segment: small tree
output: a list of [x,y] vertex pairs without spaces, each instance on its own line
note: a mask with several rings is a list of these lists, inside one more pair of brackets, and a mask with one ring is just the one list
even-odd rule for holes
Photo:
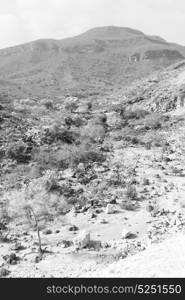
[[25,205],[24,210],[25,208],[26,214],[29,220],[32,220],[33,217],[35,224],[37,232],[38,240],[38,246],[39,254],[41,254],[42,256],[43,252],[41,238],[40,234],[39,223],[38,219],[33,209],[30,205]]

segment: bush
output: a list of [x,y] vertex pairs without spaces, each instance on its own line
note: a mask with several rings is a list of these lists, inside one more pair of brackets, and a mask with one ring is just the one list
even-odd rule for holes
[[83,125],[84,123],[83,119],[79,117],[71,118],[73,117],[66,117],[65,119],[65,123],[68,128],[69,128],[73,125],[77,127],[79,127]]
[[38,150],[34,155],[33,159],[44,169],[54,168],[61,169],[65,169],[69,167],[73,167],[77,166],[80,162],[84,163],[101,162],[105,160],[105,156],[99,151],[85,145],[66,145],[55,151],[52,150],[54,149],[50,146],[48,147],[44,146],[39,149]]
[[64,143],[71,144],[75,141],[76,137],[76,135],[74,132],[64,128],[58,125],[55,125],[48,127],[44,129],[44,131],[42,135],[42,143],[45,143],[50,144],[57,141],[60,141]]
[[21,141],[18,142],[10,143],[6,151],[6,156],[11,159],[14,160],[15,160],[19,163],[25,163],[29,161],[31,157],[30,152],[30,150],[27,144]]
[[106,131],[104,126],[100,124],[94,124],[93,122],[89,122],[86,126],[81,129],[80,134],[83,140],[84,139],[89,139],[93,142],[99,142],[100,140],[102,143],[105,137]]
[[128,183],[126,187],[126,195],[129,199],[133,200],[137,199],[137,193],[135,185],[131,184],[133,183]]
[[150,129],[158,129],[162,128],[162,127],[165,122],[169,120],[169,117],[168,116],[164,116],[158,113],[153,113],[151,114],[145,118],[145,119],[144,123],[145,129],[149,130]]
[[123,118],[123,119],[127,120],[132,119],[140,119],[145,117],[148,113],[146,110],[138,109],[134,109],[136,110],[122,110],[121,113],[120,113]]
[[45,106],[47,110],[48,109],[49,110],[54,108],[54,105],[52,100],[48,99],[43,99],[41,102],[41,104]]

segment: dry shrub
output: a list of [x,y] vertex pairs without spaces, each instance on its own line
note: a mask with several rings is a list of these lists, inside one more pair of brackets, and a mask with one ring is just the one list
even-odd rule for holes
[[141,109],[137,109],[133,110],[129,109],[130,110],[122,110],[121,112],[121,116],[122,116],[124,120],[136,119],[140,119],[145,117],[148,113],[146,110]]
[[81,163],[103,162],[105,159],[105,155],[104,155],[98,150],[85,144],[86,145],[82,144],[78,146],[76,145],[64,145],[59,148],[60,149],[55,150],[50,146],[46,147],[46,146],[40,148],[38,152],[34,154],[34,160],[44,169],[56,168],[61,169],[65,169],[69,167],[74,167]]
[[94,124],[93,122],[89,122],[86,126],[81,129],[80,134],[83,139],[88,139],[93,142],[103,141],[105,137],[106,132],[105,127],[101,124]]
[[53,177],[53,174],[49,174],[46,172],[45,176],[37,179],[32,180],[28,185],[25,185],[19,190],[14,189],[5,193],[4,194],[2,199],[5,204],[6,202],[6,213],[9,218],[12,219],[25,217],[25,207],[30,206],[34,211],[36,216],[43,219],[47,220],[50,216],[54,216],[61,213],[65,210],[71,206],[65,201],[65,197],[61,195],[62,194],[53,188],[56,186],[56,178]]
[[136,200],[138,197],[136,188],[134,184],[130,183],[128,183],[126,187],[126,196],[131,200]]
[[29,148],[27,144],[21,141],[16,141],[18,142],[13,142],[8,145],[6,152],[6,156],[11,159],[14,160],[15,160],[19,163],[25,163],[29,161],[31,157],[30,154]]

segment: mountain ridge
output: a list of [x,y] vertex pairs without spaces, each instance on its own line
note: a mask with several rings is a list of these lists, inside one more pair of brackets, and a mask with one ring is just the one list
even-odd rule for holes
[[[146,35],[140,31],[126,27],[107,26],[93,28],[77,36],[59,40],[53,39],[41,39],[21,45],[0,50],[0,79],[12,82],[17,88],[15,92],[15,88],[9,93],[14,93],[17,97],[24,95],[51,95],[65,93],[84,93],[85,90],[91,93],[93,91],[103,93],[129,84],[135,80],[149,75],[154,71],[164,68],[185,58],[185,47],[175,44],[169,43],[159,37]],[[1,93],[3,88],[0,88]]]

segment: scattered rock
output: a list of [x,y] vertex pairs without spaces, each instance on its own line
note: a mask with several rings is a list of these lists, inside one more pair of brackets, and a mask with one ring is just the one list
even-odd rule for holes
[[88,244],[88,248],[89,248],[93,249],[97,251],[100,250],[101,246],[102,248],[101,241],[90,240]]
[[73,242],[74,246],[78,249],[82,249],[86,247],[87,247],[88,243],[89,245],[90,239],[90,233],[88,231],[84,230],[80,232],[78,236],[74,238]]
[[[66,248],[71,247],[73,244],[73,242],[69,240],[63,240],[62,243],[63,247]],[[59,247],[59,244],[58,245]]]
[[80,229],[75,225],[73,225],[69,227],[69,231],[78,231]]
[[5,277],[9,275],[10,271],[5,268],[0,268],[0,278],[1,278]]
[[25,248],[20,242],[16,242],[11,248],[11,250],[15,251],[19,251],[25,249]]
[[45,229],[43,232],[44,235],[47,235],[52,234],[52,230],[49,229]]
[[98,216],[94,213],[91,213],[90,216],[90,218],[96,218]]
[[115,206],[116,205],[112,204],[109,203],[106,208],[105,210],[106,214],[114,214],[116,210],[115,211]]
[[146,207],[146,210],[149,212],[153,211],[155,209],[153,205],[152,204],[148,204]]
[[42,259],[43,256],[41,255],[37,255],[35,258],[35,263],[39,263]]
[[15,253],[10,253],[12,254],[3,256],[3,259],[9,264],[13,265],[17,264],[20,259]]
[[145,178],[143,180],[143,185],[146,185],[144,186],[149,185],[150,185],[150,183],[149,179]]
[[108,224],[108,221],[105,219],[103,219],[99,222],[102,224]]
[[130,231],[126,230],[127,229],[123,229],[122,233],[122,237],[123,239],[134,238],[136,237],[136,235]]
[[96,209],[95,212],[97,214],[99,214],[103,212],[103,210],[101,209]]

